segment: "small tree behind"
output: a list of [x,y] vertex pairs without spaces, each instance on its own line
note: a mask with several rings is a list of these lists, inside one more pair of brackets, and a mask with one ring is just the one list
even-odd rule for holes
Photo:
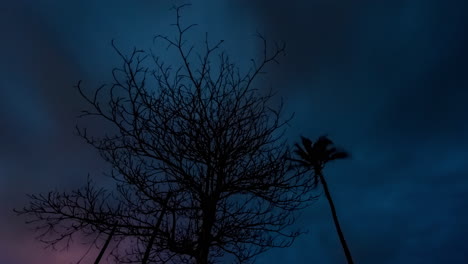
[[252,261],[255,256],[273,247],[288,247],[300,233],[289,229],[294,221],[294,212],[304,207],[313,197],[309,194],[314,184],[309,175],[290,170],[289,151],[282,137],[287,120],[281,116],[281,106],[273,109],[270,104],[271,93],[263,94],[253,87],[253,82],[268,64],[276,62],[278,57],[284,53],[284,45],[277,45],[270,51],[264,38],[259,36],[264,45],[264,52],[261,60],[252,60],[252,68],[244,73],[230,61],[228,55],[219,51],[221,42],[210,45],[207,37],[201,52],[186,43],[186,33],[193,25],[185,27],[180,24],[180,6],[176,11],[176,37],[157,36],[155,40],[164,42],[178,54],[181,64],[178,68],[167,65],[152,53],[135,49],[128,57],[114,47],[123,61],[122,67],[113,70],[114,82],[111,86],[102,86],[90,96],[78,83],[78,89],[91,108],[82,112],[85,117],[94,116],[111,124],[116,129],[103,136],[90,136],[87,130],[78,128],[78,134],[99,151],[101,155],[113,168],[111,173],[117,187],[112,191],[96,188],[92,182],[82,188],[72,192],[53,192],[43,195],[31,195],[30,205],[17,212],[30,216],[30,221],[40,232],[39,239],[52,246],[69,241],[79,233],[95,237],[91,246],[104,244],[96,262],[100,260],[111,239],[113,243],[109,250],[119,263],[213,263],[230,255],[238,263]]

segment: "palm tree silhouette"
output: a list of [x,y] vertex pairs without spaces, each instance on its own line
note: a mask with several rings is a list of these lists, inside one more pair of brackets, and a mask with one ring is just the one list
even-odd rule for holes
[[348,247],[339,223],[335,207],[326,181],[323,175],[323,169],[326,163],[333,160],[348,158],[350,156],[348,152],[336,148],[331,140],[326,136],[321,136],[314,144],[310,139],[301,136],[302,142],[302,146],[296,143],[295,146],[296,148],[294,152],[301,158],[299,159],[291,159],[301,164],[299,165],[307,170],[314,170],[314,184],[316,188],[320,182],[323,187],[324,192],[329,204],[336,229],[345,254],[348,264],[353,264],[351,253]]

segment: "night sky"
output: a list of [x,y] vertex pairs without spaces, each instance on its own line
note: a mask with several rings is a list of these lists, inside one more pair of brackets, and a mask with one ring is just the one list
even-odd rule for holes
[[[268,0],[199,0],[183,11],[183,22],[199,24],[194,33],[204,37],[205,30],[213,41],[223,38],[226,51],[241,62],[248,62],[259,50],[259,43],[254,34],[258,31],[271,41],[286,41],[288,54],[259,81],[259,87],[272,87],[285,99],[286,113],[296,113],[287,135],[291,141],[298,140],[300,135],[315,137],[327,133],[335,142],[352,153],[353,158],[330,165],[325,171],[346,237],[356,264],[413,263],[468,263],[468,85],[468,6],[465,1],[399,0],[326,0],[290,1]],[[11,209],[23,206],[27,201],[25,194],[74,188],[84,184],[88,173],[99,180],[107,166],[94,150],[73,133],[76,117],[85,104],[73,86],[80,79],[89,90],[111,80],[110,70],[120,61],[110,45],[112,39],[126,51],[133,47],[150,48],[154,34],[170,32],[174,16],[170,6],[184,2],[156,0],[97,1],[7,0],[0,3],[0,264],[52,264],[76,262],[86,248],[77,242],[70,252],[53,252],[34,240],[34,234],[21,218],[15,216]],[[290,248],[270,251],[258,258],[257,263],[345,263],[344,258],[325,199],[322,197],[302,213],[298,225],[309,231]],[[101,123],[90,125],[95,129],[105,129]]]

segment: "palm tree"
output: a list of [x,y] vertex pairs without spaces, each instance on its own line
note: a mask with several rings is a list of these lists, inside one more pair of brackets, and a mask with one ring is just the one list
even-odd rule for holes
[[314,143],[309,139],[301,136],[302,142],[302,146],[296,143],[295,146],[296,148],[294,152],[298,155],[300,159],[291,159],[301,164],[299,165],[307,170],[314,170],[314,184],[316,188],[320,182],[323,187],[324,192],[329,204],[336,229],[345,254],[348,264],[353,264],[353,262],[350,251],[348,247],[339,223],[335,207],[326,181],[323,175],[323,169],[326,163],[333,160],[348,158],[350,155],[346,151],[340,150],[333,146],[333,142],[326,136],[322,136]]

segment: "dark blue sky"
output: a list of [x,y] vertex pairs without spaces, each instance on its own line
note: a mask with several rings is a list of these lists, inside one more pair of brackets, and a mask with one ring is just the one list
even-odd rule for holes
[[[305,1],[249,0],[230,1],[200,0],[184,11],[183,19],[189,23],[199,23],[198,33],[208,32],[213,40],[224,39],[226,50],[241,62],[255,55],[258,47],[254,34],[258,30],[270,40],[284,40],[287,44],[287,56],[262,80],[264,85],[276,89],[285,99],[287,111],[296,113],[288,135],[293,141],[300,135],[313,137],[326,133],[353,154],[353,159],[334,164],[326,171],[344,231],[356,262],[362,264],[389,263],[468,263],[468,161],[468,22],[466,1],[398,0],[386,1],[312,0]],[[169,32],[173,16],[168,7],[181,1],[144,0],[92,1],[17,0],[3,3],[0,12],[0,211],[0,264],[17,264],[70,263],[79,253],[50,253],[34,242],[32,232],[10,210],[25,203],[25,193],[77,187],[85,181],[87,173],[99,175],[106,167],[93,150],[74,135],[75,117],[84,104],[72,86],[80,79],[91,88],[110,79],[110,70],[119,60],[110,47],[110,40],[115,38],[119,46],[149,48],[154,34]],[[291,248],[271,251],[258,258],[258,263],[345,263],[325,200],[321,199],[302,213],[299,223],[310,232],[301,237]]]

